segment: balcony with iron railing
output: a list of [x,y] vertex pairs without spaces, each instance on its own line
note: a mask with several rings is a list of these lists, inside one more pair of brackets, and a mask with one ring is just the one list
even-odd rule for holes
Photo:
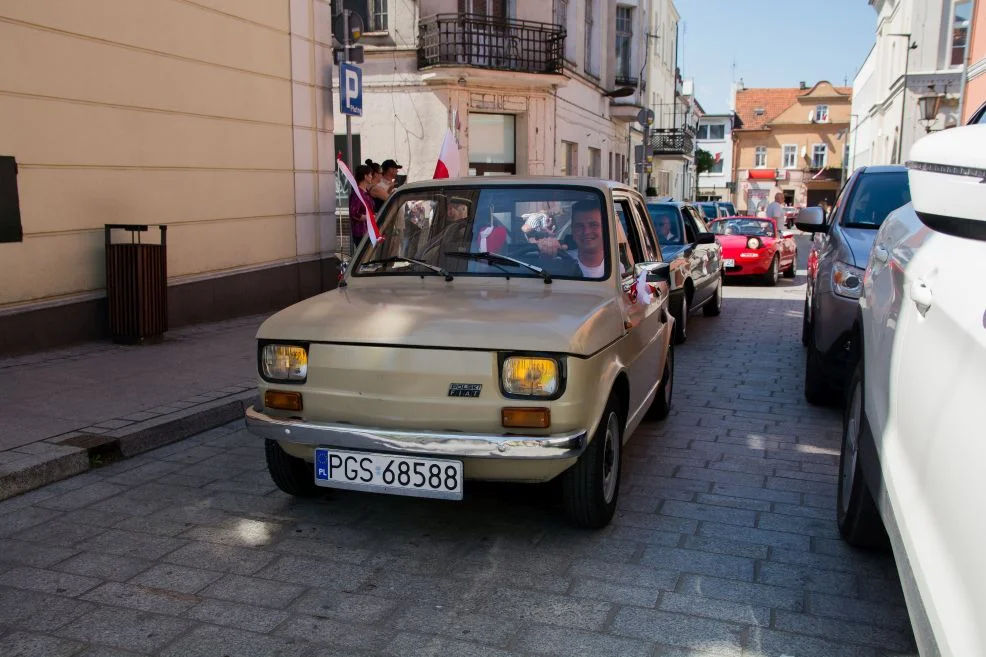
[[651,142],[655,155],[665,155],[692,156],[695,149],[694,136],[691,131],[675,128],[664,128],[662,129],[652,129],[651,134]]
[[534,74],[557,74],[562,72],[565,32],[561,25],[519,20],[508,20],[473,14],[438,14],[419,20],[418,68],[443,67],[469,67]]

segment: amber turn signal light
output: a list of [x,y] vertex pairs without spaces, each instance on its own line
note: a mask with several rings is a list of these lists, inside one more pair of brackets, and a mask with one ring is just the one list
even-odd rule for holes
[[291,392],[272,390],[266,390],[264,396],[264,403],[265,407],[273,409],[293,411],[299,411],[303,410],[302,396],[300,392]]
[[503,408],[501,414],[502,422],[502,426],[508,428],[526,428],[545,429],[550,427],[550,409],[541,407],[519,407],[517,408]]

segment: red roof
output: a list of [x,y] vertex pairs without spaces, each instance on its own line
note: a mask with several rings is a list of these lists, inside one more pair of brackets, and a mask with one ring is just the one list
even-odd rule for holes
[[[808,89],[792,88],[753,88],[737,90],[736,97],[736,114],[742,122],[741,129],[750,130],[760,129],[773,120],[797,102],[798,98],[813,91],[814,87]],[[851,87],[834,87],[838,94],[850,96],[852,91]],[[756,109],[762,109],[763,113],[757,114]]]

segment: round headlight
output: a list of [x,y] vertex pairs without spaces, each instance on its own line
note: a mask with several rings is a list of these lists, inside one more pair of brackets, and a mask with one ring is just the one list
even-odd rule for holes
[[761,248],[762,244],[760,240],[755,237],[750,237],[747,242],[747,248],[752,249],[757,249]]

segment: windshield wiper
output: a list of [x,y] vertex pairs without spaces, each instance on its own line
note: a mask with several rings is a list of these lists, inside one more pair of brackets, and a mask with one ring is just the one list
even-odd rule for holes
[[550,284],[552,281],[550,274],[540,267],[531,264],[508,256],[492,253],[487,251],[483,252],[458,252],[448,251],[444,253],[450,257],[460,257],[475,260],[485,261],[489,264],[494,266],[501,265],[513,265],[523,267],[537,274],[544,280],[545,284]]
[[399,256],[393,256],[386,258],[373,260],[361,263],[360,266],[378,264],[386,264],[404,262],[417,265],[426,268],[435,273],[444,276],[446,282],[451,282],[453,278],[452,274],[442,268],[420,260]]

